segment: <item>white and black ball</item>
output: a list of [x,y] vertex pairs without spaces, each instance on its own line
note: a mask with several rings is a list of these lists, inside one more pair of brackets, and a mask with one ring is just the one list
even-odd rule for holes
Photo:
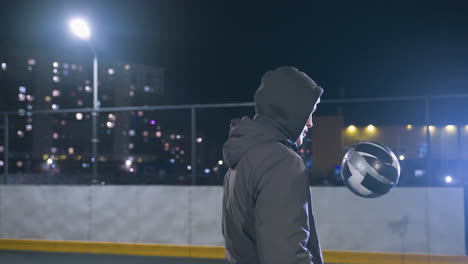
[[349,149],[343,158],[341,170],[341,176],[344,183],[354,194],[366,198],[375,198],[384,195],[390,191],[393,187],[397,185],[400,175],[400,166],[397,158],[393,152],[387,147],[381,144],[373,142],[362,142],[357,145]]

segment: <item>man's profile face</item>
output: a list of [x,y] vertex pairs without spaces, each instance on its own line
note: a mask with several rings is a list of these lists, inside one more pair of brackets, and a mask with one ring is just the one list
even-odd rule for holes
[[313,124],[312,116],[315,111],[316,111],[317,105],[320,101],[320,97],[319,99],[315,105],[312,111],[312,112],[309,117],[301,134],[297,140],[296,142],[296,146],[298,147],[302,145],[303,141],[303,140],[306,136],[309,129],[312,128]]

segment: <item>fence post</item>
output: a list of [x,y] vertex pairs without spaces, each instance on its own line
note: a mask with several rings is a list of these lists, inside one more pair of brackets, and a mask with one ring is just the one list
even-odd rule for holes
[[430,97],[426,97],[425,100],[425,113],[426,133],[426,143],[427,147],[426,160],[427,180],[427,187],[431,186],[432,181],[431,164],[431,148],[430,131],[430,127],[429,129],[430,123]]
[[9,166],[9,126],[8,113],[4,113],[4,172],[2,182],[2,184],[6,184],[8,182],[7,181]]
[[196,150],[196,108],[192,106],[191,109],[191,157],[192,163],[191,161],[192,173],[192,183],[190,184],[195,185],[196,183],[196,173],[197,169]]

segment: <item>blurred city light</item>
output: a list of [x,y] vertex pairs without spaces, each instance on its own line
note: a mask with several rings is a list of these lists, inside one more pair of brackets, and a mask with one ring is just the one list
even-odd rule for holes
[[456,126],[454,125],[449,125],[445,126],[445,128],[446,132],[451,133],[455,132],[456,130]]
[[424,170],[416,169],[414,172],[415,177],[421,177],[425,175],[425,171]]
[[351,133],[352,133],[356,132],[357,128],[356,126],[352,125],[351,125],[346,128],[346,132]]
[[376,127],[373,125],[369,125],[366,127],[366,131],[370,132],[371,133],[375,132],[376,131]]
[[192,170],[192,168],[189,164],[187,167],[187,170]]
[[83,114],[81,113],[76,113],[76,119],[78,120],[82,120],[83,116]]
[[219,160],[218,163],[219,165],[223,165],[223,161],[221,160]]
[[47,164],[51,165],[53,162],[54,161],[50,158],[48,159],[47,160]]
[[80,38],[85,40],[89,40],[91,32],[90,33],[90,29],[86,21],[80,18],[76,18],[69,21],[71,22],[69,24],[71,32]]
[[197,138],[196,141],[197,143],[201,143],[203,141],[201,137]]
[[2,63],[1,66],[3,71],[4,69],[4,72],[7,68],[7,64],[6,63]]
[[448,175],[444,177],[444,181],[447,183],[451,183],[453,180],[453,178],[449,175]]
[[403,155],[399,155],[399,160],[403,161],[404,159],[405,161],[405,156]]
[[413,128],[414,127],[410,124],[409,123],[406,127],[407,130],[412,130]]

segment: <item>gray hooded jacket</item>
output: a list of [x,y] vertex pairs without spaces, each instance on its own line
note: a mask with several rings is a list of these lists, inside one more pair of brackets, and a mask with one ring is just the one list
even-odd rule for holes
[[312,212],[308,173],[294,143],[301,133],[312,110],[323,91],[305,74],[292,67],[282,67],[264,74],[262,83],[255,96],[256,108],[256,116],[252,119],[245,117],[232,121],[229,137],[223,148],[224,161],[229,168],[224,181],[223,214],[223,234],[225,239],[226,255],[228,263],[249,264],[286,264],[290,263],[305,264],[322,264],[323,261]]

